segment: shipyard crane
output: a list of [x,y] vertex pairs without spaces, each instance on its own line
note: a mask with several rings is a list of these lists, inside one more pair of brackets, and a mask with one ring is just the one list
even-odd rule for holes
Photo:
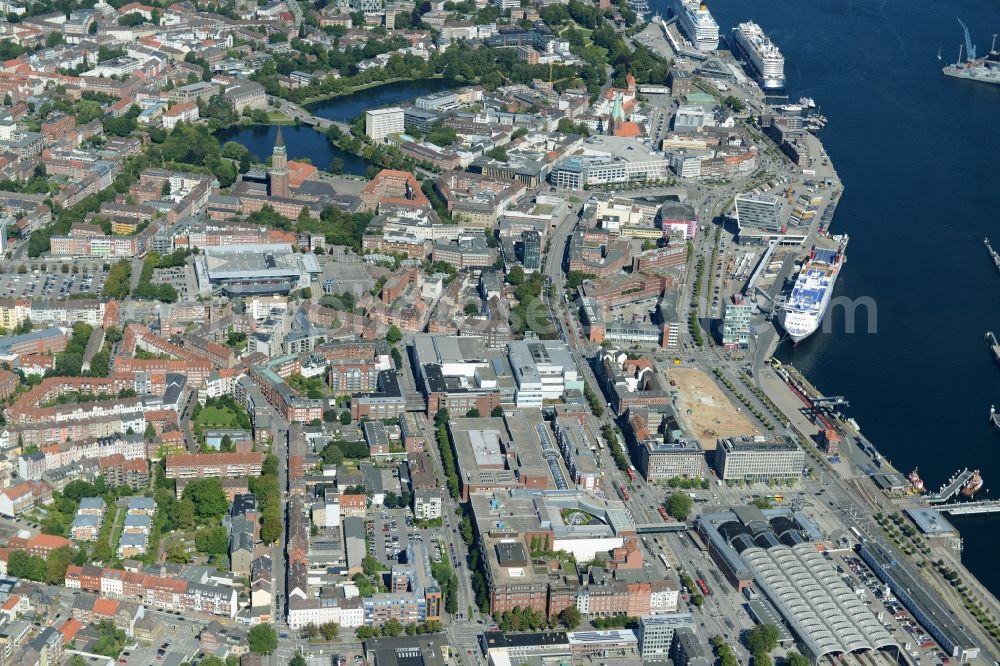
[[956,18],[963,29],[965,39],[966,53],[967,61],[973,61],[976,57],[976,46],[972,42],[969,30],[968,28],[960,18]]

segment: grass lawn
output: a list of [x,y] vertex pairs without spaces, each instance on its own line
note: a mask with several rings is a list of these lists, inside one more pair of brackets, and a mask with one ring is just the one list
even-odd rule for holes
[[235,414],[228,409],[211,406],[206,406],[200,412],[197,418],[197,423],[203,428],[225,428],[236,427],[237,423],[237,418]]
[[294,124],[294,121],[290,118],[282,113],[277,111],[268,111],[269,122],[272,124]]

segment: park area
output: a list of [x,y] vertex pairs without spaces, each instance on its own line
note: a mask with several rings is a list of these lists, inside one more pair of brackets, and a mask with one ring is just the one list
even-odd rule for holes
[[668,372],[669,378],[676,383],[678,394],[677,405],[680,419],[686,423],[689,430],[705,450],[715,450],[717,439],[743,435],[756,434],[758,431],[751,422],[726,396],[710,375],[696,368],[671,368]]
[[197,422],[204,428],[225,428],[236,427],[238,418],[236,414],[226,407],[207,406],[199,412]]
[[223,396],[216,398],[208,398],[204,406],[196,404],[193,414],[193,432],[199,442],[204,445],[204,434],[206,429],[240,429],[249,431],[251,427],[250,418],[245,409],[229,396]]

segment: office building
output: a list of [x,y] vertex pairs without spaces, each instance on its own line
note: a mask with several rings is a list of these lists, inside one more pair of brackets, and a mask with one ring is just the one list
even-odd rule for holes
[[521,232],[521,261],[525,269],[531,271],[539,270],[541,266],[541,236],[537,230],[526,230]]
[[731,481],[767,482],[772,480],[797,479],[801,477],[804,464],[804,451],[791,437],[776,435],[759,435],[719,439],[715,454],[715,464],[720,480]]
[[696,440],[659,441],[651,438],[640,443],[638,466],[646,481],[656,481],[674,478],[701,479],[704,474],[704,453]]
[[385,142],[386,138],[394,134],[404,133],[404,111],[398,107],[389,108],[369,110],[365,112],[365,131],[367,136],[377,143]]
[[746,303],[734,304],[727,301],[724,312],[722,334],[722,345],[725,350],[745,350],[749,348],[750,332],[750,324],[752,317],[753,305]]
[[779,222],[779,215],[782,206],[780,197],[775,196],[748,194],[738,194],[735,199],[736,220],[741,242],[766,234],[781,234],[784,230]]
[[675,630],[674,638],[669,657],[675,666],[711,666],[716,662],[709,646],[698,637],[693,628],[682,627]]
[[694,628],[694,619],[690,613],[675,613],[665,615],[642,617],[637,631],[639,644],[640,655],[643,662],[669,661],[670,649],[674,639],[674,633],[680,628]]

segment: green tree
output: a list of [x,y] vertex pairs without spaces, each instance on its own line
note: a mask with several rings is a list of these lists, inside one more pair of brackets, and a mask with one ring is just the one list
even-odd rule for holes
[[[307,662],[300,652],[296,652],[294,656],[289,660],[289,666],[307,666]],[[200,666],[204,666],[205,662],[206,661],[202,661]]]
[[51,585],[63,585],[65,582],[65,576],[67,568],[73,561],[77,554],[75,550],[68,546],[64,546],[50,552],[46,559],[45,576],[45,582]]
[[391,637],[397,637],[403,633],[403,626],[397,619],[391,619],[384,624],[383,630],[385,634]]
[[580,612],[575,606],[571,605],[564,609],[559,615],[559,621],[570,631],[574,630],[581,623],[581,616]]
[[179,564],[186,564],[190,562],[190,558],[183,544],[179,542],[174,542],[168,549],[166,555],[167,562]]
[[193,502],[196,515],[200,518],[207,519],[220,517],[226,513],[229,503],[220,480],[214,477],[192,480],[186,485],[183,492],[182,499],[189,499]]
[[98,626],[98,632],[99,638],[92,649],[95,653],[116,659],[121,652],[127,640],[127,636],[124,630],[119,629],[109,620],[102,620]]
[[366,576],[373,577],[381,571],[382,571],[383,567],[377,558],[369,554],[364,557],[362,561],[362,569]]
[[452,573],[450,578],[447,592],[446,607],[446,612],[453,616],[458,611],[458,594],[459,582],[456,574]]
[[185,529],[192,527],[195,523],[195,506],[190,497],[186,497],[179,502],[174,502],[172,515],[174,523],[178,528]]
[[337,442],[329,442],[323,449],[321,453],[321,458],[324,464],[336,466],[340,465],[344,459],[344,454]]
[[686,520],[693,507],[693,502],[689,496],[685,493],[679,491],[672,494],[667,500],[666,507],[668,513],[677,520],[682,521]]
[[468,410],[465,416],[468,418],[480,418],[481,414],[477,408],[473,408]]
[[320,631],[326,640],[331,641],[337,638],[339,633],[339,625],[335,622],[329,622],[320,626]]
[[14,550],[9,554],[7,568],[10,575],[17,578],[23,578],[38,582],[44,581],[46,574],[46,562],[40,557],[31,555],[25,551],[21,550]]
[[247,636],[250,651],[257,654],[271,654],[276,650],[278,642],[277,634],[273,627],[269,624],[257,624],[248,631]]
[[212,555],[222,555],[228,553],[228,537],[227,530],[221,526],[206,527],[199,530],[195,537],[195,544],[198,551],[204,553]]
[[792,650],[787,653],[785,660],[786,666],[810,666],[810,660],[800,653],[794,650]]
[[504,411],[501,406],[497,406],[492,409],[490,416],[495,418],[498,417],[503,417]]
[[351,414],[347,411],[342,411],[339,417],[339,420],[342,425],[349,425],[351,422]]
[[460,533],[464,543],[468,546],[473,543],[474,537],[472,524],[469,516],[464,515],[460,524]]
[[758,624],[749,631],[747,635],[747,644],[752,654],[756,655],[769,653],[777,647],[779,635],[777,628],[772,624]]
[[524,282],[525,274],[523,268],[515,264],[507,274],[505,278],[507,283],[515,286],[519,286]]
[[262,513],[260,539],[266,543],[276,543],[281,536],[283,528],[279,507],[275,506],[267,509]]
[[386,336],[386,340],[389,344],[394,345],[402,340],[402,332],[397,326],[393,325],[389,327]]

